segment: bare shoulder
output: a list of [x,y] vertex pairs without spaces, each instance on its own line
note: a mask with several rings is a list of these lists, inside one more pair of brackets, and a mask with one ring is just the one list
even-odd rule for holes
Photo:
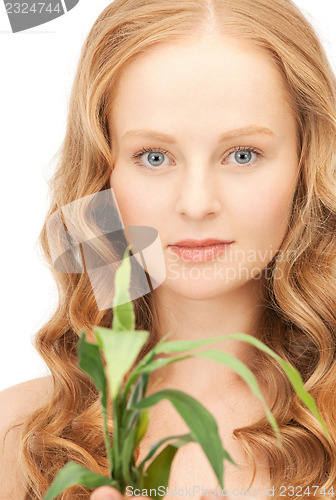
[[18,420],[24,418],[36,408],[47,400],[51,396],[53,389],[53,381],[51,376],[46,376],[29,380],[12,386],[1,391],[0,392],[0,411],[1,415],[0,424],[2,428],[5,422],[9,424],[14,420]]
[[53,390],[53,380],[51,376],[41,377],[17,384],[0,391],[0,500],[12,498],[19,500],[23,500],[25,492],[23,485],[21,484],[16,466],[18,447],[22,425],[26,417],[36,409],[48,401],[52,394]]

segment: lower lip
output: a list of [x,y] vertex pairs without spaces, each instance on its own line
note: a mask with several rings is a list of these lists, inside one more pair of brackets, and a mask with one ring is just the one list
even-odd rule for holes
[[185,261],[194,262],[206,262],[212,260],[218,256],[226,251],[227,247],[228,247],[233,243],[225,243],[221,244],[216,244],[208,246],[198,247],[182,247],[178,246],[170,245],[171,250],[178,255]]

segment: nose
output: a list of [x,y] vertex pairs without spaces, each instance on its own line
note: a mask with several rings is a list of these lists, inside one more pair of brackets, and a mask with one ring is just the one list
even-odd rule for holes
[[177,190],[177,198],[176,209],[181,215],[185,215],[192,219],[199,220],[210,214],[213,215],[217,214],[221,209],[220,188],[216,174],[209,169],[199,165],[195,166],[191,165],[189,170],[185,173]]

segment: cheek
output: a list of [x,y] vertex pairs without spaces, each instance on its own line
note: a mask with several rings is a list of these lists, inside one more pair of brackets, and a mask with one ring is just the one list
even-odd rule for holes
[[136,176],[131,176],[123,173],[121,170],[114,170],[110,177],[110,185],[113,190],[122,218],[125,226],[134,225],[154,225],[155,215],[159,212],[154,208],[160,206],[155,198],[157,194],[136,179]]
[[290,199],[287,192],[282,192],[277,189],[273,189],[262,194],[257,198],[254,201],[250,206],[251,216],[263,223],[268,225],[272,225],[282,223],[286,224],[290,212],[291,206]]
[[134,215],[139,207],[141,207],[141,203],[139,201],[139,194],[137,191],[136,186],[132,183],[131,179],[126,179],[125,175],[117,169],[114,169],[110,177],[110,186],[114,193],[123,222],[125,226],[132,225],[134,222]]
[[292,197],[294,193],[293,186],[288,183],[272,181],[274,182],[265,184],[260,183],[245,196],[244,200],[236,210],[240,215],[240,227],[237,228],[239,233],[243,228],[244,234],[242,235],[257,242],[270,243],[279,247],[286,232],[291,211]]

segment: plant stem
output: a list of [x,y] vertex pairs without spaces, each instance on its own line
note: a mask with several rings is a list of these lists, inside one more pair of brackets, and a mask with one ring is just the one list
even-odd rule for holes
[[119,481],[120,477],[120,461],[119,456],[120,458],[119,441],[119,424],[118,399],[119,393],[116,398],[112,400],[113,410],[114,433],[113,436],[113,447],[112,449],[113,453],[113,457],[114,469],[113,478]]
[[111,442],[108,432],[107,421],[108,421],[107,414],[107,410],[104,408],[102,408],[103,416],[104,420],[104,424],[103,428],[105,445],[107,453],[110,474],[109,475],[112,480],[113,477],[113,457],[112,453]]

